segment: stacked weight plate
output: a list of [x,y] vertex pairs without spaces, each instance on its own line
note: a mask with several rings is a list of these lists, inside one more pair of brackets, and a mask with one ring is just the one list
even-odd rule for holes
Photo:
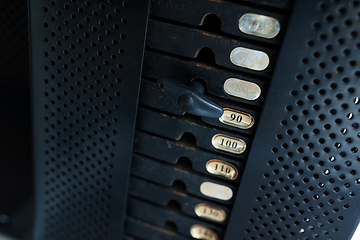
[[[222,1],[157,0],[151,2],[138,111],[129,192],[126,223],[126,239],[174,239],[178,240],[195,238],[216,240],[223,238],[252,141],[267,90],[273,71],[290,12],[290,1],[242,1],[238,2]],[[156,82],[162,76],[186,85],[193,81],[201,83],[205,89],[205,97],[224,109],[224,115],[219,119],[215,119],[190,115],[171,103],[162,93]],[[243,28],[240,30],[241,23],[247,27],[245,16],[266,18],[251,23],[260,24],[264,21],[275,21],[272,27],[281,30],[273,36],[260,36]],[[257,63],[259,54],[268,60],[262,65]]]

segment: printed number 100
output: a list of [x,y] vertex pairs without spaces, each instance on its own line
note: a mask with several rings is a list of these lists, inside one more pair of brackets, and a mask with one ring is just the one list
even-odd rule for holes
[[237,142],[234,141],[233,143],[231,140],[227,140],[225,142],[225,139],[224,139],[221,140],[221,145],[223,146],[230,147],[234,149],[238,148],[237,147]]

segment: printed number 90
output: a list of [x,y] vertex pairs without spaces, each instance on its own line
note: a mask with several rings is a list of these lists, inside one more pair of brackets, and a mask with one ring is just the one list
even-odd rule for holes
[[235,121],[234,120],[239,123],[242,121],[242,116],[241,115],[237,115],[233,113],[229,116],[231,117],[231,121]]

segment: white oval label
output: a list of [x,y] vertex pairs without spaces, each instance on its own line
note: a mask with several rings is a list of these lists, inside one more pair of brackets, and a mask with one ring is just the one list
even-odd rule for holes
[[209,240],[219,240],[219,238],[216,232],[209,228],[205,226],[198,224],[194,224],[190,229],[190,233],[192,237],[196,239]]
[[200,217],[205,218],[218,222],[223,222],[226,218],[226,212],[222,209],[205,204],[201,203],[197,205],[196,204],[195,211],[196,215]]
[[253,70],[260,71],[266,69],[269,64],[270,60],[267,54],[261,51],[246,48],[240,47],[236,47],[238,48],[233,49],[230,55],[230,59],[231,61],[234,65],[246,68]]
[[280,24],[278,20],[272,17],[268,17],[268,16],[250,13],[247,13],[242,16],[239,21],[239,29],[246,34],[252,35],[256,36],[270,39],[275,37],[276,36],[277,36],[280,31]]
[[203,182],[200,187],[200,191],[203,195],[214,198],[227,201],[231,199],[233,195],[233,193],[232,189],[226,186],[225,186],[210,182]]
[[225,81],[224,86],[224,91],[228,94],[235,97],[242,98],[248,100],[255,100],[259,97],[261,93],[261,89],[257,84],[250,82],[234,78],[230,78]]

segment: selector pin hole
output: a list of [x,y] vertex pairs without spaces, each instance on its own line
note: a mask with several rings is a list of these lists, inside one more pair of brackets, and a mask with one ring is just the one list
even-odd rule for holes
[[179,140],[179,142],[185,146],[189,147],[193,147],[197,145],[197,141],[195,136],[192,133],[188,132],[184,132],[181,136]]
[[220,19],[217,15],[213,14],[209,13],[211,14],[206,14],[203,18],[200,25],[201,25],[201,29],[207,31],[214,33],[221,33],[221,26],[222,24]]
[[175,233],[179,230],[177,230],[177,225],[172,221],[166,221],[164,225],[165,229],[171,232]]
[[179,202],[175,200],[170,200],[167,205],[166,208],[166,210],[172,213],[180,213],[181,211],[181,206]]
[[181,193],[186,193],[186,186],[184,182],[180,180],[175,180],[172,185],[171,188],[172,190],[173,188],[173,191]]
[[192,170],[192,163],[190,159],[186,157],[180,157],[176,163],[176,168],[180,168],[179,169],[187,171]]
[[199,93],[203,94],[207,92],[207,85],[206,81],[202,78],[198,77],[194,78],[191,81],[190,85],[194,85],[194,83],[199,83],[201,84],[203,89],[202,92]]
[[208,65],[215,65],[215,55],[213,51],[210,48],[204,47],[197,51],[197,52],[195,56],[196,60],[200,62],[204,63]]

